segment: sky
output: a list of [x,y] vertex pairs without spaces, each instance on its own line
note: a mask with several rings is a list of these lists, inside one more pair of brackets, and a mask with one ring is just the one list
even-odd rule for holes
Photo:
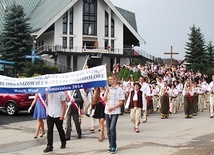
[[190,29],[194,24],[197,28],[201,28],[201,32],[204,36],[206,42],[212,41],[214,45],[214,0],[110,0],[114,5],[135,13],[138,31],[140,35],[146,42],[146,44],[141,44],[140,48],[146,52],[157,57],[166,58],[170,58],[170,55],[163,54],[166,52],[170,52],[172,45],[173,47],[173,52],[178,52],[178,55],[173,55],[173,58],[179,60],[183,60],[185,55],[185,49],[184,49],[189,38],[188,34],[191,33]]

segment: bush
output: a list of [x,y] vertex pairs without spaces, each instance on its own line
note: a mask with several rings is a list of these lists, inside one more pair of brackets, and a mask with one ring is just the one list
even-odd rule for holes
[[59,72],[57,68],[58,67],[52,66],[44,66],[46,65],[42,66],[40,74],[41,72],[42,75],[47,74],[55,74]]
[[127,82],[132,75],[133,80],[136,81],[138,80],[141,75],[140,71],[136,72],[134,72],[131,70],[125,67],[124,67],[119,71],[118,75],[118,79],[121,80],[123,76]]
[[36,76],[38,75],[51,74],[55,74],[59,72],[57,68],[58,67],[53,66],[49,66],[37,64],[34,65],[30,64],[28,65],[29,67],[23,69],[23,73],[22,71],[21,76],[28,77]]

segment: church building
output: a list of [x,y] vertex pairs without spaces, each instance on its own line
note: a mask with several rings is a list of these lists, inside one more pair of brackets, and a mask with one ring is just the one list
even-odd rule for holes
[[88,66],[91,67],[103,64],[107,64],[107,70],[111,72],[113,64],[119,63],[120,64],[130,64],[134,51],[132,50],[133,46],[138,46],[145,43],[144,39],[138,34],[136,20],[134,13],[115,6],[113,4],[110,0],[1,0],[0,13],[0,34],[2,29],[4,15],[7,8],[14,3],[14,2],[23,6],[26,16],[30,18],[29,22],[32,28],[32,36],[35,42],[35,54],[42,55],[42,59],[49,63],[57,64],[61,71],[72,71],[81,70],[87,57],[89,56],[89,60],[87,62]]

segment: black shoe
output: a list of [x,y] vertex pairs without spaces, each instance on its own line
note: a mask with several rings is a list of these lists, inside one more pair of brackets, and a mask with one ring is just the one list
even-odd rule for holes
[[78,135],[78,139],[81,139],[81,135]]
[[84,114],[88,117],[90,117],[90,115],[88,114]]
[[213,116],[210,116],[210,118],[213,118]]
[[70,140],[70,138],[66,138],[66,141]]
[[48,146],[42,151],[45,153],[53,151],[53,147],[49,146]]
[[60,148],[63,149],[66,147],[66,142],[62,142]]

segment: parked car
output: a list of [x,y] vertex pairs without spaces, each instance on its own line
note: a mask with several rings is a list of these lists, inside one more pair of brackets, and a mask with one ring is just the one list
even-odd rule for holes
[[19,112],[17,111],[23,110],[27,110],[30,106],[35,96],[33,95],[35,94],[0,94],[0,108],[4,108],[5,109],[7,114],[10,115],[15,115]]

